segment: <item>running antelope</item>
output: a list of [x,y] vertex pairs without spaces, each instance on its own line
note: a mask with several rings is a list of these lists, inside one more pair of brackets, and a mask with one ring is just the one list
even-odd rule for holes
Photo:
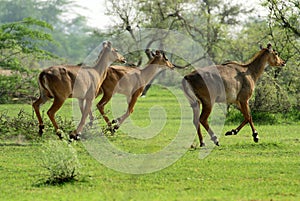
[[[161,52],[157,50],[145,68],[141,69],[121,66],[113,66],[109,67],[107,72],[107,76],[102,85],[99,94],[104,93],[101,99],[97,105],[97,107],[112,132],[115,132],[125,120],[133,111],[133,109],[138,98],[142,93],[147,83],[156,75],[160,68],[168,68],[172,69],[174,68],[173,64],[169,62],[164,52]],[[109,101],[115,93],[124,94],[127,98],[128,107],[126,113],[120,117],[110,122],[109,118],[105,115],[104,107]],[[112,124],[117,124],[115,125],[112,128]]]
[[[280,67],[285,65],[285,63],[272,48],[271,44],[267,44],[267,48],[263,48],[251,59],[249,63],[242,64],[232,61],[220,65],[205,67],[186,75],[182,81],[183,89],[188,100],[193,110],[193,122],[197,132],[201,146],[205,146],[200,128],[200,122],[209,134],[213,142],[217,145],[219,145],[219,141],[210,127],[208,123],[208,118],[212,110],[214,103],[219,102],[224,102],[236,104],[244,116],[244,120],[237,128],[227,132],[225,135],[235,135],[243,128],[245,124],[249,123],[251,127],[254,143],[259,141],[258,133],[254,126],[250,112],[248,102],[254,90],[256,82],[263,73],[265,68],[267,65]],[[199,117],[200,111],[200,102],[202,105],[202,111]]]
[[70,138],[75,140],[79,139],[87,116],[91,109],[92,102],[94,100],[107,73],[107,69],[114,61],[125,62],[124,57],[118,53],[116,49],[113,48],[111,42],[103,42],[101,51],[99,54],[98,59],[94,67],[86,67],[66,65],[57,66],[53,66],[43,70],[40,74],[38,79],[40,92],[40,97],[32,104],[39,122],[39,134],[42,135],[44,127],[43,121],[41,117],[39,109],[41,104],[43,104],[50,99],[54,98],[53,103],[47,113],[55,129],[57,135],[62,139],[62,133],[58,125],[55,120],[55,114],[61,107],[67,98],[77,98],[79,101],[80,108],[82,115],[81,119],[76,130],[70,134]]

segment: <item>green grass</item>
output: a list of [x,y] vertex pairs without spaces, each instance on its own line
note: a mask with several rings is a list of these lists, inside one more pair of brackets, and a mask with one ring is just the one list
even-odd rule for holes
[[[203,159],[199,159],[199,154],[203,152],[206,148],[188,149],[184,156],[168,167],[154,173],[136,175],[123,173],[110,169],[100,163],[89,154],[82,142],[71,144],[77,150],[78,158],[82,166],[80,175],[75,181],[54,185],[45,184],[45,171],[41,166],[39,160],[43,141],[7,141],[3,138],[0,142],[0,188],[1,193],[0,200],[92,200],[181,200],[263,200],[271,200],[275,201],[290,200],[300,200],[300,163],[299,156],[300,152],[299,139],[300,128],[299,121],[289,125],[261,125],[256,126],[260,136],[260,143],[253,143],[251,135],[251,130],[248,124],[238,135],[226,137],[222,134],[238,125],[226,124],[220,137],[220,147],[215,147],[209,155]],[[167,122],[162,130],[152,138],[147,140],[131,138],[128,134],[129,130],[118,131],[115,136],[108,136],[109,141],[119,148],[127,152],[139,154],[144,153],[152,153],[160,150],[172,141],[178,129],[180,109],[178,111],[178,104],[172,95],[166,90],[155,87],[150,90],[147,97],[139,99],[132,117],[134,124],[142,128],[151,124],[149,117],[149,109],[159,102],[167,114]],[[31,105],[0,105],[0,112],[9,111],[9,115],[17,115],[20,108],[31,114]],[[70,117],[71,103],[69,100],[58,114],[66,118]],[[47,141],[52,139],[57,140],[52,128],[48,128],[43,139]],[[41,108],[47,112],[48,104]],[[196,135],[193,127],[190,135]],[[38,127],[35,132],[31,135],[37,135]],[[110,107],[106,109],[112,111]],[[128,126],[127,122],[124,127]],[[154,114],[153,118],[157,118]]]

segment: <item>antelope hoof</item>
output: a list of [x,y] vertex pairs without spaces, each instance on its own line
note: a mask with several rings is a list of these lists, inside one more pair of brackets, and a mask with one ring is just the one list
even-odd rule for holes
[[39,125],[39,136],[42,137],[44,126],[45,125]]
[[259,137],[257,132],[254,132],[252,136],[253,136],[254,143],[255,141],[256,143],[259,141]]
[[81,134],[80,133],[76,134],[76,131],[73,131],[69,136],[70,140],[72,140],[72,139],[77,141],[81,139],[80,135],[81,137]]
[[192,149],[196,149],[197,147],[198,146],[193,144],[189,147]]
[[112,124],[118,124],[119,121],[116,119],[115,118],[112,122]]
[[200,147],[205,147],[206,146],[204,142],[201,142],[200,145]]
[[59,138],[61,141],[64,137],[64,132],[62,130],[58,129],[57,128],[56,134]]
[[115,132],[116,131],[119,129],[119,125],[115,125],[113,128]]
[[219,146],[219,142],[217,137],[215,136],[214,135],[211,139],[214,143],[215,145]]
[[232,130],[225,133],[225,136],[233,135],[237,135],[238,131],[234,129],[232,129]]
[[109,127],[109,132],[110,130],[112,136],[113,134],[114,136],[115,130],[113,127]]

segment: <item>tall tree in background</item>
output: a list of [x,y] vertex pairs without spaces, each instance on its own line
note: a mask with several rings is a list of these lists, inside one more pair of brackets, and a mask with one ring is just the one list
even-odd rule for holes
[[0,24],[21,21],[25,18],[31,18],[46,22],[52,26],[54,30],[47,32],[52,35],[54,40],[58,42],[55,45],[50,43],[45,47],[47,51],[54,53],[65,59],[65,62],[75,63],[83,61],[90,51],[101,43],[102,37],[98,37],[102,34],[94,34],[94,29],[88,26],[87,23],[86,18],[75,12],[77,6],[74,0],[53,0],[49,1],[39,0],[27,0],[25,4],[23,0],[1,0],[0,3],[1,10],[0,17]]
[[45,50],[45,46],[53,41],[52,37],[44,30],[52,30],[52,26],[46,22],[30,18],[24,18],[24,20],[7,23],[0,25],[0,69],[8,69],[12,72],[18,72],[8,76],[4,76],[0,74],[0,103],[10,102],[13,97],[13,100],[18,100],[22,97],[28,98],[33,96],[32,92],[36,89],[37,82],[35,80],[35,75],[29,69],[29,67],[33,67],[37,61],[56,57],[51,53]]
[[299,79],[300,75],[300,40],[299,42],[300,34],[300,21],[299,17],[300,13],[300,2],[297,0],[289,0],[285,1],[273,0],[266,0],[264,4],[269,10],[268,22],[269,26],[270,33],[277,48],[280,54],[285,58],[287,62],[287,66],[283,69],[276,70],[273,77],[277,78],[280,72],[281,78],[280,81],[280,86],[283,86],[287,92],[291,95],[290,97],[294,107],[299,110],[300,108],[300,83]]
[[[28,0],[25,2],[22,0],[0,0],[0,6],[1,10],[0,15],[0,67],[13,70],[13,72],[18,71],[23,73],[16,73],[9,77],[0,75],[0,103],[10,102],[12,99],[21,100],[27,99],[29,102],[34,95],[33,91],[37,90],[37,85],[35,72],[31,71],[32,67],[38,68],[59,63],[71,63],[75,64],[83,61],[90,52],[92,50],[102,42],[102,37],[101,33],[94,34],[94,30],[86,25],[86,18],[74,12],[75,4],[70,0]],[[51,60],[54,54],[61,58],[58,60]],[[47,65],[43,65],[42,60],[50,60]]]
[[270,11],[269,19],[271,19],[273,23],[277,23],[275,24],[283,29],[285,29],[291,31],[295,36],[300,37],[300,21],[299,17],[300,13],[300,2],[297,0],[289,0],[285,1],[273,0],[268,0],[265,2],[265,6],[269,6],[268,7]]
[[115,17],[119,18],[117,26],[114,28],[126,30],[132,33],[132,29],[136,27],[143,28],[152,28],[181,31],[193,38],[193,39],[204,47],[207,54],[214,61],[218,62],[216,52],[218,48],[218,44],[228,33],[228,29],[240,23],[239,19],[239,15],[248,13],[253,11],[244,9],[241,5],[228,3],[221,0],[208,0],[198,1],[190,0],[186,1],[180,0],[174,1],[168,0],[162,2],[158,0],[151,1],[135,0],[128,1],[122,0],[107,0],[109,6],[107,13]]
[[39,59],[49,59],[55,57],[52,53],[49,52],[44,49],[45,44],[53,41],[52,36],[44,31],[46,29],[52,30],[52,26],[46,22],[37,20],[30,18],[25,18],[21,21],[13,22],[4,24],[0,26],[0,67],[4,68],[13,69],[21,69],[25,67],[21,63],[21,59],[24,57],[27,57]]

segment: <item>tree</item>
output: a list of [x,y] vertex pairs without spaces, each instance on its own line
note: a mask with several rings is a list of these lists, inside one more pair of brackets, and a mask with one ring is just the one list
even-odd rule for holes
[[49,52],[44,49],[44,45],[49,42],[53,42],[52,36],[44,31],[47,30],[52,30],[52,26],[46,22],[38,20],[31,18],[24,18],[22,21],[7,23],[0,26],[0,53],[1,51],[0,60],[0,65],[2,68],[17,69],[24,69],[21,60],[22,57],[33,57],[38,60],[41,59],[47,59],[55,57],[55,55]]
[[98,34],[94,34],[94,29],[88,26],[87,27],[87,22],[85,17],[74,11],[77,6],[74,0],[50,0],[46,1],[42,0],[27,0],[25,4],[23,0],[1,0],[0,3],[1,10],[0,17],[0,24],[16,22],[22,21],[25,18],[31,18],[46,22],[52,26],[54,30],[44,30],[48,33],[52,35],[53,40],[55,40],[57,44],[49,43],[43,48],[49,52],[51,52],[65,59],[64,62],[73,63],[77,63],[82,62],[89,52],[102,42],[103,34]]
[[31,18],[25,18],[21,21],[8,23],[0,25],[0,67],[6,69],[10,69],[17,73],[10,76],[4,76],[0,75],[0,103],[10,102],[12,98],[31,97],[33,96],[32,92],[37,88],[37,83],[35,80],[36,75],[32,73],[28,70],[28,66],[32,66],[33,62],[56,57],[55,55],[45,50],[44,45],[53,42],[52,36],[44,31],[47,30],[52,30],[52,26],[45,22]]
[[[132,30],[136,27],[141,28],[153,28],[171,30],[180,31],[192,37],[194,41],[199,43],[205,50],[207,55],[211,57],[213,61],[218,62],[220,61],[217,57],[218,43],[226,37],[230,28],[240,23],[239,18],[240,13],[246,14],[253,11],[245,9],[239,4],[233,4],[219,0],[210,0],[196,1],[192,0],[186,1],[179,0],[175,1],[168,0],[162,2],[158,0],[150,1],[137,0],[125,1],[108,0],[109,5],[107,13],[115,17],[119,18],[117,25],[114,28],[118,30],[128,30],[132,36],[133,34]],[[148,45],[149,47],[151,44],[151,40]]]
[[269,19],[272,21],[273,25],[275,25],[284,29],[291,31],[295,36],[300,37],[300,21],[299,17],[300,13],[300,2],[297,0],[279,1],[281,0],[268,0],[263,4],[268,7],[270,11]]
[[278,49],[278,51],[287,62],[287,66],[274,72],[274,77],[278,78],[279,76],[280,84],[289,94],[290,101],[293,103],[292,106],[299,110],[300,106],[300,84],[299,80],[300,74],[300,43],[299,39],[300,35],[300,22],[299,18],[300,12],[300,2],[297,0],[289,0],[285,1],[273,0],[266,0],[264,4],[269,10],[268,21],[269,28],[271,36]]

